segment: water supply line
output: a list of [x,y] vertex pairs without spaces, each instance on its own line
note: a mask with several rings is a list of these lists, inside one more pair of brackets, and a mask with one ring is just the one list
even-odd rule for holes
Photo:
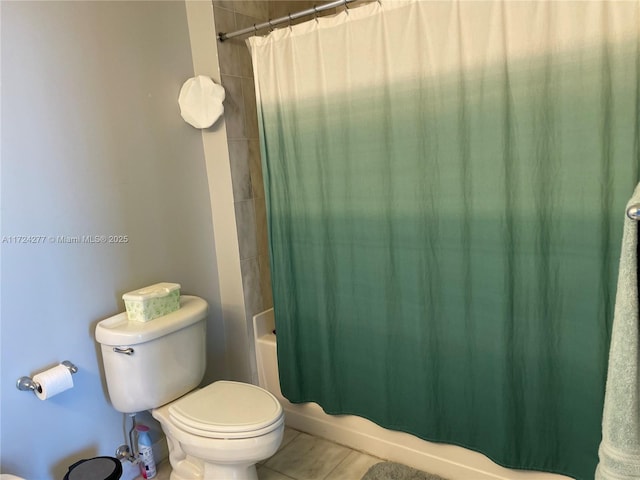
[[129,432],[129,443],[131,450],[131,455],[135,461],[138,455],[137,446],[137,442],[133,442],[133,432],[135,431],[136,425],[136,413],[130,413],[129,416],[132,420],[132,426]]
[[[119,446],[116,450],[115,455],[117,459],[124,460],[128,460],[129,462],[136,463],[138,455],[136,442],[133,441],[133,434],[136,428],[137,423],[136,418],[137,413],[130,413],[128,414],[124,414],[124,419],[125,427],[126,429],[126,420],[127,416],[132,419],[132,426],[128,433],[128,443]],[[125,442],[127,442],[127,438],[125,436]]]

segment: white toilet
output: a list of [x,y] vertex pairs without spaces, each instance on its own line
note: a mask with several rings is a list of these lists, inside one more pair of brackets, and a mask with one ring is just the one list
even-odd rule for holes
[[96,328],[96,339],[101,345],[102,354],[109,396],[115,409],[124,413],[134,413],[147,410],[160,422],[167,438],[172,469],[171,480],[258,480],[255,464],[273,455],[281,444],[284,427],[284,411],[275,396],[259,387],[250,384],[227,381],[217,381],[201,389],[194,390],[202,379],[205,367],[205,321],[207,309],[207,302],[197,296],[181,296],[179,310],[147,322],[129,321],[126,312],[99,322]]

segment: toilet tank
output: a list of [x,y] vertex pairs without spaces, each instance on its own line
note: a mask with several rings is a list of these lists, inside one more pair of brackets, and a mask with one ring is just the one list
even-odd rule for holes
[[179,310],[146,322],[130,321],[124,312],[99,322],[95,330],[96,340],[100,345],[109,397],[114,408],[122,413],[133,413],[155,408],[170,402],[198,386],[204,375],[206,356],[206,326],[207,302],[199,297],[182,295]]

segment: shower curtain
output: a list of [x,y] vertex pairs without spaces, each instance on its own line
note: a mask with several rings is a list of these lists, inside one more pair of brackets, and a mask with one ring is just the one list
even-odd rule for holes
[[388,428],[409,432],[427,440],[460,445],[480,452],[506,467],[563,473],[581,479],[593,479],[598,449],[623,208],[630,190],[639,181],[639,2],[391,1],[373,3],[248,40],[253,59],[265,183],[280,375],[283,394],[293,402],[317,401],[328,413],[360,415]]

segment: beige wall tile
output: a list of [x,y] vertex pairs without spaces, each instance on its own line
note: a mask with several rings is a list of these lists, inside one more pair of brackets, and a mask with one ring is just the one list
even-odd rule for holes
[[242,78],[242,88],[244,99],[245,125],[245,131],[247,138],[254,139],[259,138],[258,124],[257,119],[257,108],[254,81],[252,78]]
[[[239,48],[237,44],[230,41],[221,42],[217,42],[218,55],[220,71],[224,74],[239,75],[240,66],[239,55]],[[218,7],[214,7],[215,28],[217,33],[223,32],[227,33],[236,30],[236,24],[235,15],[233,11]]]
[[235,2],[234,0],[213,0],[213,3],[214,7],[219,7],[226,8],[230,10],[234,10],[234,6]]
[[226,95],[224,103],[224,114],[227,132],[227,137],[231,139],[246,138],[245,129],[245,101],[243,95],[242,82],[240,77],[225,75],[221,75],[221,81],[226,91]]
[[251,55],[249,49],[245,43],[244,39],[240,40],[235,38],[230,41],[235,41],[238,51],[239,75],[244,77],[253,78],[253,71]]
[[228,140],[231,170],[234,200],[238,201],[250,199],[253,196],[250,170],[249,149],[249,140],[240,139],[238,140]]
[[[236,20],[234,11],[229,9],[214,5],[214,20],[215,28],[216,32],[229,32],[237,29]],[[220,45],[218,42],[218,47]]]
[[234,7],[236,12],[245,15],[253,17],[260,19],[264,21],[268,20],[269,14],[269,2],[262,0],[242,0],[234,2]]
[[[248,36],[245,37],[236,38],[229,40],[236,43],[238,54],[238,67],[239,75],[244,77],[253,78],[253,71],[250,53],[248,48],[246,45],[245,40]],[[236,13],[236,22],[238,30],[265,22],[269,18],[258,18]],[[261,33],[265,33],[267,31],[262,29]]]
[[256,314],[264,310],[263,306],[263,302],[260,285],[260,276],[259,261],[257,257],[255,257],[246,259],[241,262],[241,267],[243,280],[245,305],[247,311],[247,315],[251,318]]
[[268,255],[267,221],[265,198],[263,196],[254,198],[256,221],[256,231],[258,246],[258,255]]
[[249,258],[256,257],[258,253],[257,249],[256,228],[255,212],[253,200],[240,201],[235,203],[235,208],[240,258],[242,260]]
[[265,310],[273,307],[273,296],[271,280],[270,267],[270,258],[268,254],[259,256],[260,272],[260,284],[263,301],[263,307]]
[[254,198],[264,197],[265,195],[263,179],[261,158],[260,143],[259,139],[249,139],[249,158],[252,187]]
[[262,18],[248,15],[236,12],[236,22],[238,29],[242,29],[254,26],[264,22],[268,20],[268,18]]

